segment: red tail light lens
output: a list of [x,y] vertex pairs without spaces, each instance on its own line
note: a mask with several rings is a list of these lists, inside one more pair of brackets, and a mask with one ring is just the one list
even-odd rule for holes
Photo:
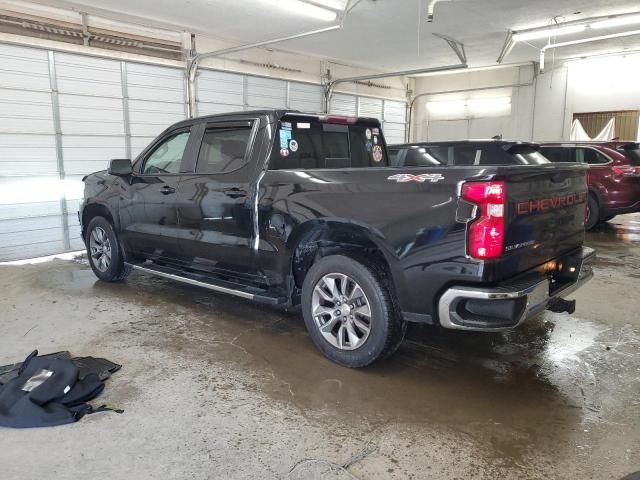
[[625,176],[633,176],[640,175],[640,168],[638,168],[631,166],[614,166],[613,168],[612,166],[612,171],[617,174]]
[[465,200],[478,206],[479,216],[469,224],[467,242],[468,253],[471,257],[484,260],[498,258],[503,254],[505,230],[504,218],[505,208],[505,182],[497,181],[489,182],[468,182],[462,185],[461,197]]

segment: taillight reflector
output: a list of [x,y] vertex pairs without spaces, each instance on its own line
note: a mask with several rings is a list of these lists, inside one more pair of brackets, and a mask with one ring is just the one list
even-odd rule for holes
[[468,182],[463,184],[461,195],[463,199],[476,205],[479,211],[479,215],[469,223],[468,228],[467,247],[469,256],[481,260],[498,258],[503,254],[505,230],[504,216],[505,212],[505,186],[503,181],[489,181],[487,182]]
[[635,167],[631,166],[614,166],[613,168],[612,166],[612,171],[617,174],[625,176],[635,176],[640,175],[640,168]]

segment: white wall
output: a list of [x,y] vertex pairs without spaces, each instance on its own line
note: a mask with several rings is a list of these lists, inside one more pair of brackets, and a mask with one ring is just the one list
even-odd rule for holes
[[[640,54],[620,56],[610,56],[568,61],[547,69],[544,73],[538,75],[533,86],[498,88],[488,90],[453,93],[443,93],[421,97],[415,102],[411,136],[413,141],[464,138],[478,138],[478,134],[490,135],[500,133],[506,138],[541,141],[568,139],[574,113],[620,110],[640,110],[640,89],[637,82],[640,77]],[[425,77],[416,79],[415,94],[527,83],[532,79],[534,69],[530,66],[520,66],[458,73]],[[505,117],[483,118],[472,118],[465,116],[442,121],[431,119],[426,107],[427,101],[475,98],[485,96],[498,96],[511,95],[511,113]]]
[[[505,138],[529,138],[531,134],[531,108],[533,101],[533,67],[529,65],[516,67],[480,70],[422,77],[415,79],[415,95],[422,95],[415,100],[412,128],[412,140],[436,140],[470,138],[485,138],[500,134]],[[470,101],[495,97],[511,97],[510,113],[481,114],[462,111],[459,116],[435,116],[427,110],[427,102]]]

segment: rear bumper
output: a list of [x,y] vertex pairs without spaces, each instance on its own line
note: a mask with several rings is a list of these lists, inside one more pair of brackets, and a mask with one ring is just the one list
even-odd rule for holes
[[592,264],[595,257],[595,251],[587,246],[555,260],[559,270],[555,275],[538,272],[530,273],[490,288],[466,287],[452,287],[445,291],[439,299],[438,308],[438,315],[441,326],[451,329],[482,331],[501,331],[513,328],[548,308],[557,299],[562,298],[570,294],[593,277]]

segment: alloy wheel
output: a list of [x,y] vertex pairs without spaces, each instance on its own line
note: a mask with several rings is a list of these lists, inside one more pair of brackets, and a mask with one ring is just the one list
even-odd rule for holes
[[94,265],[99,271],[104,272],[109,268],[111,261],[111,246],[110,241],[104,229],[98,226],[93,229],[90,235],[90,239],[89,244],[91,259]]
[[366,341],[371,331],[371,310],[369,302],[361,286],[347,275],[338,273],[331,273],[323,276],[315,285],[312,296],[312,315],[316,326],[326,341],[336,348],[343,350],[354,350],[362,346]]

